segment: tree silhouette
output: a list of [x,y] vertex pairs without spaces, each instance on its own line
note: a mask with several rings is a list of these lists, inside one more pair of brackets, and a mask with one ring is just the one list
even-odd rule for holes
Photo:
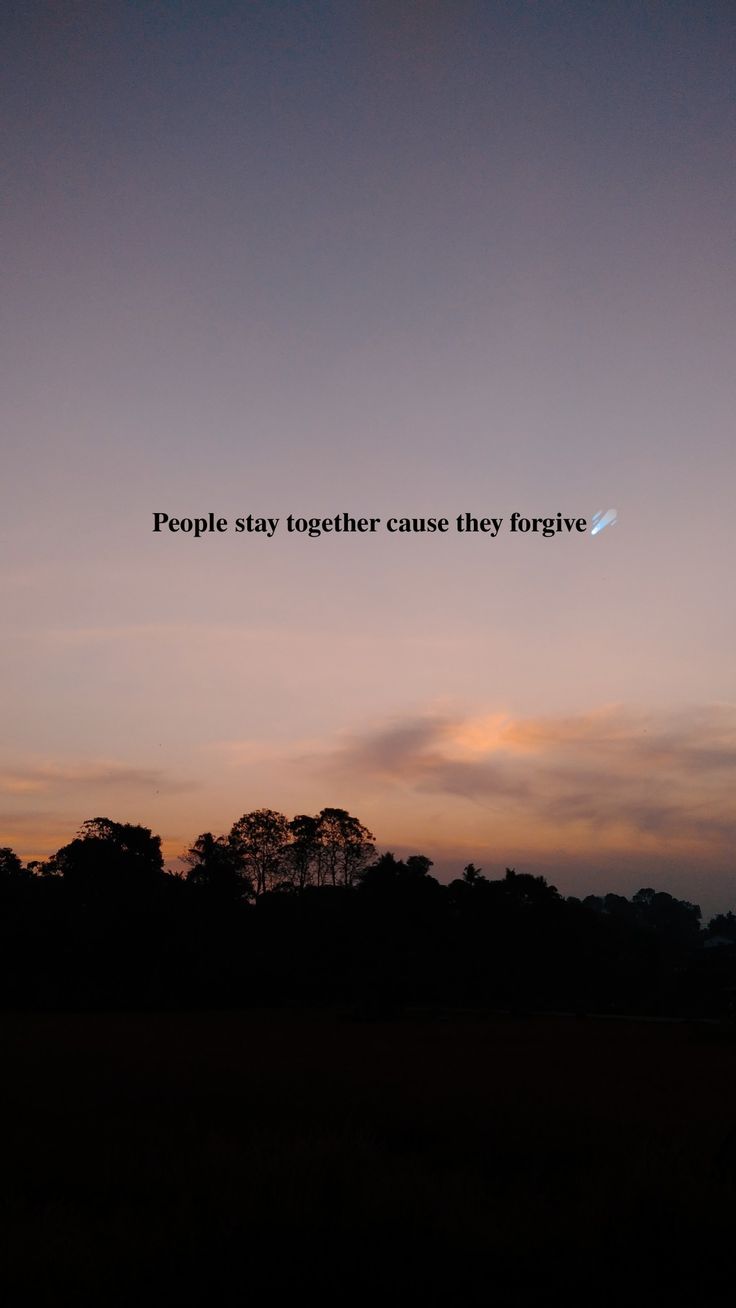
[[153,835],[150,829],[138,825],[118,823],[108,818],[95,818],[85,822],[74,840],[58,851],[53,860],[53,871],[62,876],[66,884],[83,894],[98,894],[116,890],[130,893],[150,887],[161,878],[163,870],[160,837]]
[[341,808],[323,808],[318,816],[318,884],[352,886],[375,854],[374,836],[360,821]]
[[709,921],[707,929],[709,936],[719,936],[736,943],[736,915],[730,911],[724,914],[717,914]]
[[206,891],[215,899],[222,902],[238,902],[253,895],[253,886],[242,865],[242,860],[233,844],[224,836],[215,836],[209,832],[200,834],[181,860],[188,865],[187,882]]
[[650,930],[659,935],[682,940],[693,939],[698,936],[701,913],[699,906],[684,901],[680,901],[665,892],[659,892],[649,887],[641,888],[633,897],[632,902],[638,920]]
[[425,855],[415,854],[410,856],[405,860],[405,864],[408,871],[412,876],[423,877],[429,875],[429,870],[433,865],[433,861]]
[[[236,1004],[306,997],[343,1001],[360,995],[370,1011],[376,993],[391,998],[386,1013],[407,1002],[479,1003],[528,1009],[564,1006],[586,1011],[727,1012],[736,992],[736,950],[702,946],[736,939],[736,915],[719,914],[701,931],[699,906],[646,886],[630,899],[616,893],[565,899],[545,878],[507,868],[503,877],[494,880],[471,861],[448,886],[430,876],[431,860],[418,852],[403,859],[388,851],[377,856],[372,832],[345,809],[333,807],[291,818],[266,807],[242,814],[227,836],[202,832],[183,855],[186,877],[164,872],[160,838],[145,826],[99,817],[85,821],[74,839],[45,861],[24,867],[12,848],[0,847],[0,1003],[59,993],[53,1002],[72,1004]],[[257,912],[244,908],[255,897]]]
[[286,863],[287,869],[286,874],[289,881],[296,889],[302,890],[316,881],[320,856],[320,840],[319,819],[313,816],[301,814],[294,817],[289,824],[290,841]]
[[229,834],[228,840],[235,860],[240,868],[251,879],[257,898],[280,882],[284,870],[290,833],[288,821],[284,815],[272,809],[262,808],[245,814],[235,822]]
[[544,877],[523,873],[517,873],[514,868],[506,868],[505,878],[502,884],[503,892],[508,900],[519,906],[545,905],[560,899],[559,893],[556,887],[548,883]]
[[462,878],[465,883],[471,886],[475,885],[479,882],[488,880],[482,874],[481,869],[477,868],[473,863],[469,863],[463,870],[463,874]]
[[10,881],[14,879],[22,879],[24,875],[24,870],[21,860],[10,847],[0,847],[0,882]]

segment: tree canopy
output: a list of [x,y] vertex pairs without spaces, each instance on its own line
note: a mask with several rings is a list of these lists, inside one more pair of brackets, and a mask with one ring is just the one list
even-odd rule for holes
[[74,838],[44,862],[24,863],[10,847],[0,848],[0,1002],[36,1002],[52,993],[67,1004],[111,1003],[224,1004],[304,998],[357,1001],[368,994],[381,995],[379,1010],[400,1002],[443,999],[447,1003],[658,1011],[726,1011],[736,990],[736,915],[721,913],[702,930],[700,907],[647,885],[630,898],[614,893],[565,898],[545,877],[509,868],[497,879],[470,861],[445,885],[432,875],[432,859],[421,853],[377,852],[373,834],[358,818],[338,806],[292,817],[264,806],[244,813],[226,833],[202,832],[181,855],[182,872],[164,868],[160,837],[143,825],[97,817],[84,822]]

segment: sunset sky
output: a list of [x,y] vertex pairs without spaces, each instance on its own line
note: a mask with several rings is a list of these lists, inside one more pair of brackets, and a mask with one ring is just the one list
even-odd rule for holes
[[[143,823],[161,834],[169,862],[202,830],[224,831],[245,811],[267,805],[291,814],[342,805],[371,827],[381,848],[429,854],[444,879],[471,859],[495,877],[507,866],[546,874],[567,894],[661,886],[713,910],[736,907],[736,690],[733,173],[733,60],[736,14],[729,0],[574,0],[327,0],[318,2],[30,1],[3,7],[5,159],[2,425],[0,839],[27,858],[51,853],[93,815]],[[615,506],[620,521],[597,536],[301,536],[152,534],[152,514],[237,516],[554,515],[586,516]]]

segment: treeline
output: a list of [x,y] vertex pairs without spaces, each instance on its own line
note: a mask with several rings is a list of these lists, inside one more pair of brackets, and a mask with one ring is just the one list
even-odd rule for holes
[[736,999],[736,915],[720,914],[702,927],[700,907],[646,887],[629,899],[616,894],[564,897],[544,878],[507,869],[502,879],[491,879],[471,863],[448,885],[431,876],[432,861],[420,853],[404,859],[377,851],[372,833],[346,810],[326,807],[318,814],[289,818],[269,808],[244,814],[226,835],[201,834],[182,855],[186,873],[165,870],[160,838],[145,827],[98,818],[85,822],[76,837],[44,862],[23,863],[10,848],[0,849],[0,1002],[6,1007],[75,1008],[186,1007],[336,1003],[355,1017],[388,1016],[408,1005],[439,1009],[450,1006],[654,1013],[690,1016],[730,1014]]

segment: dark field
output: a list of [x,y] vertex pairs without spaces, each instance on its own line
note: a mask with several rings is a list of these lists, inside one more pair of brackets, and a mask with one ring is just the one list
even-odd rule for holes
[[577,1302],[721,1302],[721,1290],[735,1279],[733,1256],[736,1176],[736,1037],[720,1026],[475,1016],[407,1017],[388,1022],[356,1022],[325,1013],[7,1014],[0,1018],[4,1125],[2,1209],[3,1272],[11,1303],[230,1303],[260,1302],[281,1290],[349,1302],[377,1293],[428,1302],[545,1303],[558,1286]]

